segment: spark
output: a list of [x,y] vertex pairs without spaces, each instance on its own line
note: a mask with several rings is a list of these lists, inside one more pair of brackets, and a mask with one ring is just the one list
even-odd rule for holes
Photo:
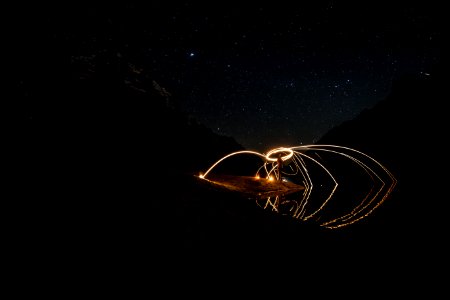
[[[264,178],[269,181],[280,179],[278,174],[284,178],[288,178],[295,183],[303,185],[304,189],[301,195],[290,194],[291,200],[284,195],[279,195],[268,197],[260,197],[256,199],[256,204],[264,209],[271,207],[273,211],[289,215],[297,220],[315,222],[326,228],[335,229],[352,224],[368,216],[385,201],[392,192],[397,183],[397,181],[391,172],[377,160],[362,152],[352,148],[335,145],[317,145],[313,144],[290,147],[281,147],[269,150],[266,154],[245,150],[231,153],[218,160],[204,174],[200,173],[199,177],[206,180],[207,175],[220,163],[232,156],[242,154],[249,154],[258,156],[263,159],[263,163],[256,171],[255,178]],[[338,183],[341,179],[332,173],[328,165],[334,161],[326,155],[343,157],[363,170],[371,184],[363,196],[357,200],[355,205],[347,194],[343,200],[336,195],[342,190],[337,187],[343,187]],[[347,211],[333,216],[330,211],[325,212],[332,201],[347,201],[353,203],[347,207]],[[280,153],[284,166],[281,173],[277,172],[277,158]],[[315,180],[321,180],[320,184],[315,184]],[[289,209],[282,209],[284,205]]]

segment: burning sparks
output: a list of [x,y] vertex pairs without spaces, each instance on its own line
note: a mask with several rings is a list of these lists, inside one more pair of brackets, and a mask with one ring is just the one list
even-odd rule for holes
[[[269,181],[281,180],[280,176],[284,179],[305,187],[301,194],[295,193],[288,195],[281,195],[257,198],[256,201],[259,206],[265,209],[271,209],[276,212],[294,217],[299,220],[316,222],[321,226],[332,229],[350,225],[366,217],[384,202],[393,190],[397,183],[395,177],[382,164],[366,154],[351,148],[334,145],[304,145],[292,147],[282,147],[273,149],[264,154],[252,151],[240,151],[229,154],[214,163],[200,178],[205,179],[210,172],[220,163],[232,156],[242,154],[252,154],[263,158],[263,163],[256,172],[255,179],[264,178]],[[345,173],[349,173],[353,166],[357,166],[358,172],[362,172],[367,180],[368,186],[362,194],[357,196],[343,192],[345,186],[340,186],[338,182],[343,181],[342,185],[352,182],[354,178],[342,178],[334,173],[345,168]],[[283,167],[279,173],[277,159],[280,153]],[[329,206],[339,207],[342,211],[337,214]],[[344,158],[343,162],[338,158]],[[332,172],[333,168],[338,171]]]

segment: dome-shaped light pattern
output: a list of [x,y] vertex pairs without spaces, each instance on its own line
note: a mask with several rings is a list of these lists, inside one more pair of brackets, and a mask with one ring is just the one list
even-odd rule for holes
[[[257,204],[263,208],[271,208],[276,212],[290,215],[298,220],[315,222],[324,227],[332,229],[346,226],[362,219],[369,215],[386,200],[398,182],[390,171],[379,162],[363,152],[347,147],[332,145],[304,145],[291,147],[281,147],[270,150],[265,154],[252,151],[240,151],[231,153],[220,159],[209,168],[200,178],[207,179],[208,174],[220,163],[233,155],[250,154],[263,158],[263,163],[256,171],[255,177],[270,180],[278,177],[277,167],[277,159],[280,153],[283,163],[282,173],[283,178],[299,182],[305,187],[300,196],[296,195],[297,198],[288,200],[282,195],[261,198],[257,198]],[[332,156],[344,158],[346,162],[357,165],[366,175],[371,185],[358,200],[352,199],[352,205],[344,212],[335,217],[324,213],[328,205],[335,200],[339,185],[339,179],[334,175],[328,165],[333,161]],[[322,159],[322,155],[328,155],[326,159]]]

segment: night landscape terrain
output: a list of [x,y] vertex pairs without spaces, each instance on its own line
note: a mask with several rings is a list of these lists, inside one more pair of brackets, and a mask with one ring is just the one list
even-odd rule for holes
[[[255,25],[242,34],[235,27],[243,26],[255,7],[249,5],[238,8],[206,7],[200,12],[197,5],[171,6],[157,1],[146,10],[135,3],[104,8],[94,5],[59,7],[60,14],[44,14],[46,21],[37,27],[20,29],[19,50],[13,53],[13,100],[20,104],[15,132],[21,137],[18,152],[28,185],[19,208],[17,225],[26,246],[44,249],[49,245],[59,254],[67,252],[73,264],[95,261],[108,266],[108,262],[151,264],[152,256],[182,263],[222,262],[228,259],[289,265],[296,261],[306,268],[348,267],[357,273],[364,269],[409,269],[414,259],[414,268],[428,269],[440,263],[446,235],[444,209],[443,155],[446,91],[439,44],[440,32],[434,10],[413,6],[403,9],[399,4],[375,24],[365,20],[367,12],[360,6],[345,14],[341,24],[331,13],[327,19],[332,25],[311,25],[323,17],[317,11],[339,9],[338,3],[329,0],[323,5],[300,5],[296,12],[313,12],[300,27],[308,28],[301,59],[313,61],[300,72],[305,81],[294,76],[297,64],[283,71],[295,55],[288,50],[293,33],[274,39],[284,28],[283,17],[269,18],[272,38],[264,38],[270,6],[261,4],[262,16],[250,18]],[[373,213],[353,224],[336,229],[323,228],[316,222],[304,222],[260,207],[248,194],[210,184],[198,176],[223,156],[241,150],[267,151],[275,147],[293,147],[302,144],[328,144],[350,147],[366,153],[380,162],[395,176],[397,183],[391,194]],[[225,175],[252,176],[259,160],[230,163],[221,170]],[[331,71],[315,77],[304,70],[327,68],[318,62],[326,52],[340,53],[347,49],[355,49],[344,55],[328,56]],[[166,20],[190,20],[194,24],[210,21],[212,29],[199,28],[199,37],[190,33],[190,29]],[[253,49],[256,40],[265,45],[264,58],[274,77],[248,78],[270,71],[260,66],[262,59]],[[324,94],[328,103],[287,102],[298,93],[303,98],[321,98],[325,85],[335,90]],[[254,39],[240,49],[223,46],[235,33],[242,39]],[[356,62],[358,70],[349,68],[352,51],[374,60],[366,70],[364,58]],[[378,31],[378,24],[402,24],[407,19],[414,28],[392,27],[392,31]],[[355,84],[338,91],[337,75],[339,68],[347,69],[342,81]],[[219,65],[241,65],[239,70],[219,75],[215,67]],[[392,49],[390,61],[402,61],[384,70],[383,50]],[[272,92],[267,103],[260,99],[272,85],[274,90],[294,88],[298,89],[288,92]],[[329,103],[335,98],[352,102],[352,108]],[[318,114],[292,117],[308,106]],[[326,45],[311,37],[316,31],[330,41]],[[311,92],[300,92],[302,83],[315,86]],[[266,112],[278,98],[278,105],[273,116]],[[347,178],[342,185],[355,186],[359,180]],[[385,6],[371,3],[376,13],[384,12]],[[329,123],[309,123],[322,115]],[[196,65],[189,60],[203,56],[204,61]],[[29,13],[21,17],[25,20],[37,19]],[[358,97],[370,99],[370,103],[358,103]],[[253,102],[242,100],[247,92]],[[390,71],[389,79],[378,74]],[[333,38],[339,30],[343,40]],[[376,35],[376,42],[363,43]],[[273,14],[284,12],[282,8],[275,8]],[[290,77],[282,84],[275,80]],[[334,22],[342,26],[333,31]],[[253,90],[246,85],[256,84]]]

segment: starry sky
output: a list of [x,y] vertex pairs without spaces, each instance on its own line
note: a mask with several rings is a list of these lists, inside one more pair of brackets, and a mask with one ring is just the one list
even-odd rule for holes
[[278,1],[269,3],[221,1],[185,1],[181,2],[151,1],[144,6],[128,3],[119,8],[103,7],[101,12],[107,14],[118,33],[127,32],[121,38],[122,47],[133,49],[140,64],[150,71],[155,81],[169,91],[183,110],[218,134],[230,136],[246,148],[263,152],[275,146],[291,146],[314,143],[331,128],[353,118],[386,97],[394,80],[405,74],[420,74],[426,77],[430,68],[439,61],[440,20],[436,13],[440,9],[432,7],[426,0],[421,5],[404,2],[362,1],[356,2],[330,1]]

